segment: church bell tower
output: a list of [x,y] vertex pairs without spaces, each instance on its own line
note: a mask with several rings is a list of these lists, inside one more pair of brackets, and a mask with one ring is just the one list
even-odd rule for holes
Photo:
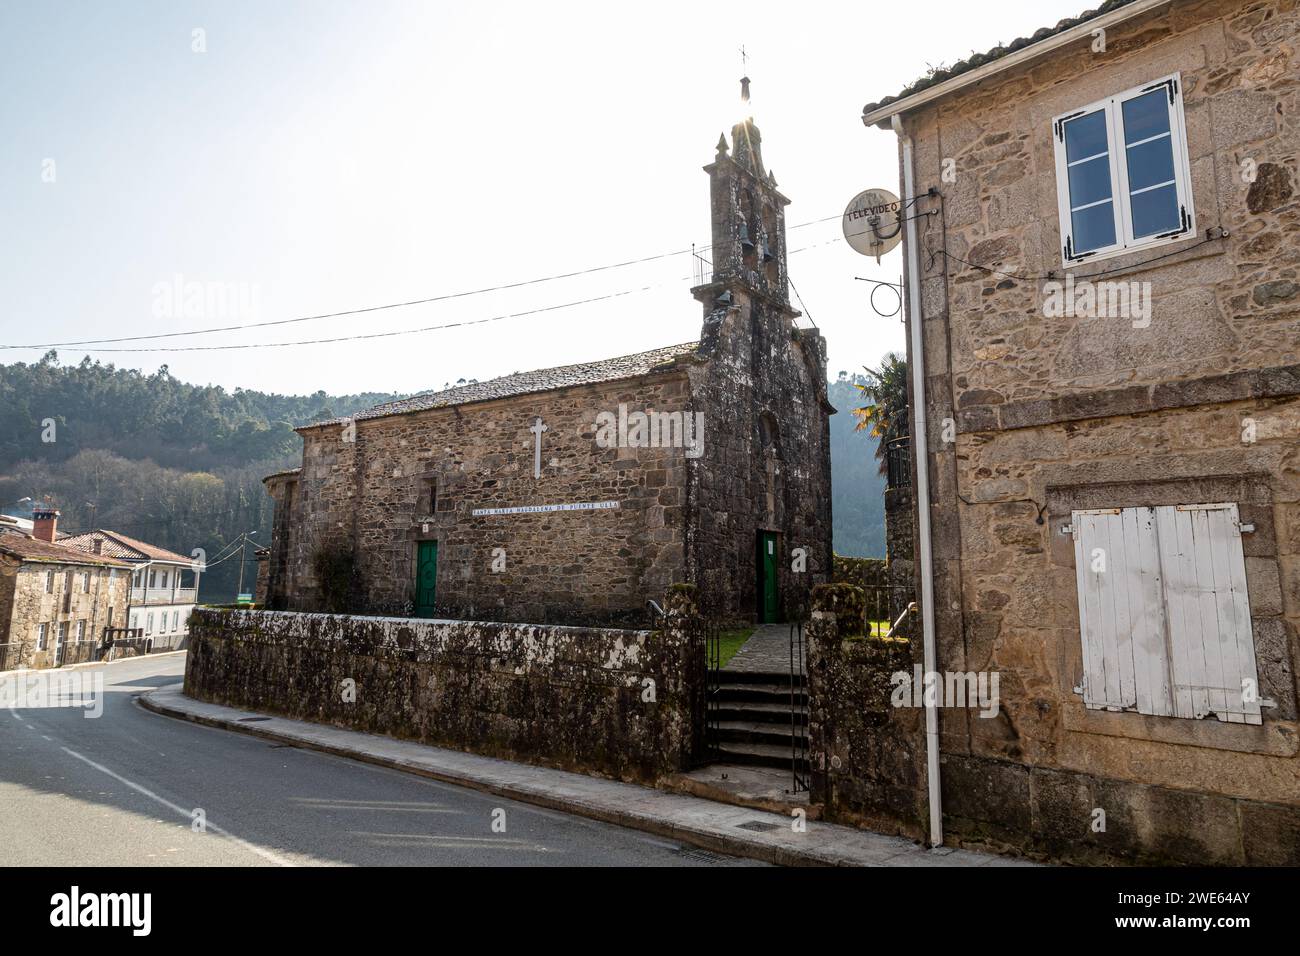
[[[720,137],[714,162],[704,167],[710,178],[712,247],[705,256],[711,264],[711,277],[691,291],[705,307],[706,315],[721,305],[733,304],[741,297],[761,299],[772,311],[783,312],[791,319],[798,314],[790,307],[786,260],[785,207],[791,202],[777,190],[776,178],[763,164],[761,134],[751,115],[732,127],[730,146],[725,133]],[[741,100],[746,114],[749,106],[749,77],[741,79]]]

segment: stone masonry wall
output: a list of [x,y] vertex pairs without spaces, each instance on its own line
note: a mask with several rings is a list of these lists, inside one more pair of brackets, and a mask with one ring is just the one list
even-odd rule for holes
[[[320,600],[311,557],[321,545],[355,543],[358,611],[406,613],[413,602],[417,542],[438,541],[437,602],[441,612],[459,617],[594,623],[644,620],[647,598],[659,598],[681,576],[686,458],[684,448],[602,448],[596,443],[596,418],[603,411],[689,411],[689,394],[684,376],[671,373],[650,378],[542,393],[477,405],[356,422],[355,441],[347,442],[339,425],[304,430],[304,463],[300,478],[276,500],[293,495],[289,553],[272,570],[290,583],[288,607],[316,608]],[[611,510],[472,516],[473,509],[617,500],[619,507]],[[539,415],[545,424],[541,480],[534,479],[534,435],[528,430]]]
[[[691,370],[692,389],[705,416],[709,435],[704,458],[693,465],[689,492],[691,523],[687,551],[690,577],[700,586],[703,604],[725,616],[752,620],[757,611],[757,534],[760,529],[778,533],[778,585],[784,614],[806,606],[810,587],[831,580],[832,568],[828,405],[826,399],[824,340],[815,332],[795,329],[787,311],[737,285],[730,286],[737,306],[717,310],[706,319],[701,351],[710,361]],[[806,550],[806,570],[795,573],[792,553],[798,547]]]
[[[78,622],[85,622],[85,640],[101,640],[103,627],[110,626],[123,627],[126,623],[130,570],[101,567],[24,562],[20,565],[8,558],[0,563],[0,612],[6,629],[0,633],[0,642],[23,644],[17,659],[23,667],[42,668],[55,666],[59,624],[67,624],[67,641],[75,641]],[[38,626],[43,622],[48,624],[46,646],[42,650],[38,645]],[[46,593],[46,573],[55,572],[54,592]],[[90,591],[83,590],[82,572],[90,574]],[[67,591],[67,575],[72,573],[72,589]]]
[[885,641],[864,636],[862,623],[826,609],[829,605],[817,602],[805,627],[807,680],[810,706],[809,729],[813,801],[822,804],[827,819],[924,839],[927,821],[924,736],[924,709],[891,706],[892,674],[901,671],[910,675],[920,650],[908,641]]
[[[919,193],[935,188],[943,201],[922,200],[938,217],[919,221],[928,405],[938,659],[941,670],[998,672],[1001,680],[1001,713],[986,721],[959,707],[940,709],[946,824],[957,841],[988,842],[1079,858],[1189,862],[1297,862],[1300,855],[1300,727],[1296,719],[1300,602],[1300,183],[1300,10],[1294,0],[1190,0],[1165,6],[1108,31],[1105,54],[1083,41],[908,114]],[[1233,501],[1257,531],[1243,536],[1260,680],[1277,702],[1259,727],[1086,710],[1073,690],[1081,676],[1081,642],[1072,541],[1060,532],[1072,509]],[[1016,278],[1062,272],[1051,118],[1176,71],[1181,73],[1198,238],[1072,267],[1076,279],[1105,268],[1111,280],[1151,283],[1151,320],[1045,316],[1046,281]],[[1107,833],[1092,834],[1086,822],[1096,806],[1108,811]],[[956,419],[957,441],[945,444],[938,422]],[[943,180],[944,159],[955,160],[956,181]],[[1253,182],[1243,175],[1245,159],[1257,167]],[[1199,241],[1220,226],[1228,237]]]
[[[199,608],[191,618],[191,645],[186,665],[185,693],[198,699],[516,760],[649,783],[690,766],[701,743],[696,730],[702,726],[703,645],[686,637],[683,630],[639,631]],[[345,681],[355,681],[355,699],[346,700]]]

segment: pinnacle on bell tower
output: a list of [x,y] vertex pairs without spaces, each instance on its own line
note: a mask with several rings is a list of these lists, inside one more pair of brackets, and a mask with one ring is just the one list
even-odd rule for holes
[[692,291],[708,310],[721,295],[730,292],[733,299],[742,293],[755,295],[793,315],[789,305],[786,265],[785,208],[790,201],[777,190],[775,176],[763,166],[761,133],[750,114],[750,77],[740,78],[742,119],[732,127],[730,144],[725,133],[719,138],[714,161],[703,168],[710,176],[712,244],[711,249],[711,279]]

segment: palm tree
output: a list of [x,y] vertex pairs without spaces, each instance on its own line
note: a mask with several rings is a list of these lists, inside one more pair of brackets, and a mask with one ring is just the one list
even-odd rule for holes
[[869,434],[878,440],[876,452],[882,474],[886,472],[886,449],[890,442],[909,435],[908,413],[908,368],[906,358],[892,351],[884,356],[878,369],[864,368],[867,380],[863,383],[854,383],[854,387],[861,391],[865,400],[862,406],[851,410],[853,416],[858,419],[854,431],[869,430]]

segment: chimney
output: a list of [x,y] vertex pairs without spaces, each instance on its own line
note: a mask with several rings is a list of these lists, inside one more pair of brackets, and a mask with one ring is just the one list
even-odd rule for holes
[[50,506],[36,506],[33,511],[33,535],[36,539],[51,543],[55,543],[57,522],[60,512]]
[[102,555],[103,545],[103,539],[96,537],[93,542],[93,553],[96,555]]

